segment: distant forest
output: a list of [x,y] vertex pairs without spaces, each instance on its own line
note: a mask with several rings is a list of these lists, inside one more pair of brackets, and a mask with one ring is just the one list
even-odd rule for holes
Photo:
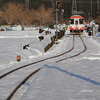
[[[94,19],[98,18],[98,17],[100,13],[100,0],[76,0],[77,6],[77,10],[80,11],[84,12],[84,15],[85,19],[89,19],[90,17]],[[55,12],[55,2],[56,0],[0,0],[0,8],[1,10],[3,6],[8,2],[12,2],[17,4],[21,4],[27,6],[27,2],[29,1],[29,5],[28,3],[29,9],[36,9],[36,10],[42,5],[40,4],[44,4],[45,8],[53,8]],[[61,9],[65,9],[64,10],[63,16],[62,16],[64,20],[70,19],[68,18],[71,16],[72,6],[72,0],[57,0],[60,1],[61,3]],[[63,10],[60,10],[59,15],[61,15],[61,11]],[[97,1],[99,1],[99,5],[98,3]]]
[[4,0],[0,0],[0,7],[1,9],[3,5],[4,5],[8,2],[12,2],[18,4],[24,4],[28,1],[29,1],[30,8],[31,7],[37,8],[42,4],[43,0]]

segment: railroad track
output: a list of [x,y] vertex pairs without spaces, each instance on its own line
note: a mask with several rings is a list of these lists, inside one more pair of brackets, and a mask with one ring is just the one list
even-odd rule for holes
[[11,99],[18,89],[31,77],[40,70],[40,68],[38,69],[35,71],[34,71],[30,74],[17,86],[8,97],[6,100],[11,100]]
[[[0,76],[0,80],[1,79],[9,74],[18,70],[26,67],[37,63],[42,62],[46,60],[58,57],[68,53],[69,52],[71,52],[74,48],[74,40],[75,36],[73,36],[72,46],[71,49],[63,53],[56,56],[51,57],[37,61],[23,66],[15,69],[4,74]],[[11,99],[18,89],[31,77],[40,70],[42,69],[41,68],[37,69],[36,71],[34,71],[30,74],[21,82],[20,83],[12,92],[6,100],[11,100]],[[82,39],[81,36],[79,36],[83,44],[84,48],[84,50],[79,53],[76,54],[72,56],[68,57],[65,58],[57,61],[55,62],[57,63],[61,61],[66,60],[66,59],[75,57],[86,51],[86,47],[85,44]]]
[[9,74],[11,74],[11,73],[21,69],[27,67],[31,65],[33,65],[37,63],[45,61],[51,59],[61,56],[65,54],[66,54],[74,49],[74,40],[75,36],[73,36],[72,46],[71,49],[65,52],[58,55],[54,56],[44,59],[31,63],[20,67],[12,70],[0,76],[0,80],[1,79]]
[[60,62],[69,58],[72,58],[77,56],[81,54],[87,50],[85,49],[87,49],[85,44],[81,36],[79,35],[80,38],[84,47],[84,50],[74,55],[64,58],[60,60],[56,61],[56,63]]

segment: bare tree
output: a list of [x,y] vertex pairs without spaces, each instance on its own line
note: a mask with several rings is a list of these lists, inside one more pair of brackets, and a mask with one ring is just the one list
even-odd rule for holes
[[40,23],[41,25],[45,25],[45,24],[53,21],[53,10],[51,8],[47,9],[45,9],[44,5],[41,5],[39,9],[40,10],[35,11],[36,18]]
[[9,2],[9,3],[6,4],[0,12],[1,17],[0,15],[1,18],[3,18],[1,19],[10,25],[14,23],[17,18],[16,17],[16,12],[18,11],[19,7],[19,6],[14,4],[14,3]]
[[34,11],[35,10],[30,10],[28,11],[23,8],[23,7],[19,7],[21,8],[17,11],[17,17],[19,22],[22,26],[29,25],[32,23],[35,18]]
[[0,10],[0,16],[2,20],[3,21],[10,25],[18,23],[19,24],[23,26],[32,24],[33,20],[34,22],[38,22],[42,25],[45,25],[50,22],[53,22],[53,10],[51,8],[47,9],[45,9],[44,5],[41,5],[39,9],[40,10],[36,10],[32,9],[30,11],[30,9],[27,11],[24,6],[20,5],[16,5],[13,3],[10,2],[8,3],[4,6],[2,10]]

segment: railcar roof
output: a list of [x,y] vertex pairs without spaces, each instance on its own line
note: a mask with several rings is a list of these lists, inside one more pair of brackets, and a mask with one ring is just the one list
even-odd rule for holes
[[74,15],[70,17],[70,19],[79,18],[79,19],[83,19],[85,18],[79,15]]

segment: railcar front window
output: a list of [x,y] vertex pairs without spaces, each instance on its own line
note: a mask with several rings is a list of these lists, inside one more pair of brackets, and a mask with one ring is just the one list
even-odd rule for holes
[[83,19],[79,19],[80,24],[83,24]]
[[70,24],[74,24],[74,19],[70,19]]
[[78,20],[76,20],[75,22],[76,26],[78,24]]

